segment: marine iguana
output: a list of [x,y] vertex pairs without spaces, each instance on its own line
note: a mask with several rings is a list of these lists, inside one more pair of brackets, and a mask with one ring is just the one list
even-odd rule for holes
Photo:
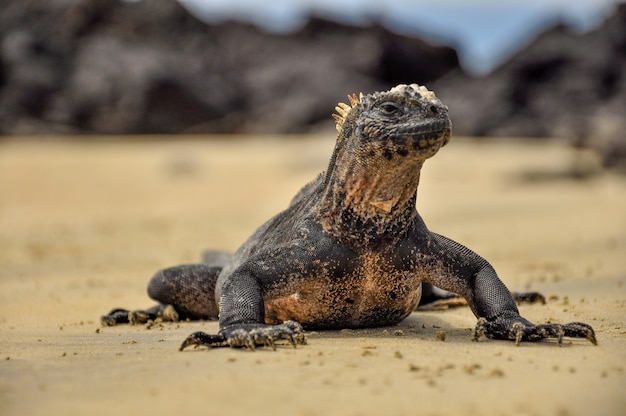
[[336,109],[337,142],[327,170],[306,186],[295,196],[288,208],[261,226],[234,254],[210,253],[204,264],[182,265],[158,271],[148,284],[148,295],[161,303],[149,311],[114,310],[102,318],[103,324],[113,325],[165,313],[172,320],[180,318],[219,319],[219,334],[193,333],[181,344],[180,351],[191,345],[245,347],[253,349],[257,344],[275,347],[276,340],[287,340],[294,345],[305,342],[304,330],[354,328],[395,325],[408,316],[418,305],[423,285],[428,284],[463,296],[478,320],[472,340],[482,337],[513,340],[517,342],[556,338],[560,345],[563,337],[585,338],[596,344],[593,328],[584,323],[536,325],[521,317],[511,294],[485,259],[457,242],[429,230],[416,210],[417,188],[423,163],[451,140],[451,124],[447,107],[427,88],[414,84],[396,86],[388,91],[348,96],[350,104],[339,103]]

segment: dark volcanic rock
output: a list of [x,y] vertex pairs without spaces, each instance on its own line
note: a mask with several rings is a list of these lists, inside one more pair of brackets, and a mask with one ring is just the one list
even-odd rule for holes
[[398,82],[429,82],[458,67],[457,55],[451,48],[430,46],[418,40],[394,34],[378,26],[363,28],[346,26],[315,19],[297,33],[281,36],[266,33],[252,26],[233,22],[210,26],[200,22],[173,0],[122,2],[115,0],[43,1],[35,0],[7,0],[0,11],[0,132],[7,134],[68,132],[124,134],[131,133],[230,132],[298,132],[324,120],[331,126],[330,112],[338,100],[353,92],[385,89]]
[[456,134],[476,136],[504,136],[563,137],[575,145],[595,148],[600,152],[606,165],[626,165],[626,5],[622,5],[610,19],[594,31],[580,35],[560,26],[544,33],[505,64],[484,78],[471,78],[459,72],[443,78],[433,85],[434,90],[450,106]]
[[13,0],[0,14],[2,57],[6,67],[5,84],[0,93],[0,106],[3,110],[0,127],[4,133],[40,133],[72,131],[94,133],[173,133],[209,120],[214,131],[228,131],[220,123],[232,109],[237,109],[242,93],[225,70],[219,71],[219,60],[211,57],[211,50],[198,43],[197,38],[210,39],[210,29],[191,16],[176,2],[163,0],[147,2],[125,3],[114,0],[51,1]]
[[626,166],[626,6],[621,6],[604,25],[582,36],[559,26],[546,32],[497,70],[483,78],[470,78],[460,69],[456,53],[452,48],[429,45],[420,40],[395,34],[379,25],[354,27],[314,18],[298,32],[284,35],[266,33],[254,26],[233,22],[208,25],[196,19],[175,0],[127,2],[116,0],[4,0],[0,13],[0,134],[92,133],[97,134],[190,133],[288,133],[305,131],[320,124],[332,128],[331,109],[349,93],[382,90],[398,83],[426,83],[449,105],[456,134],[478,136],[564,137],[577,146],[590,146],[598,150],[608,166]]

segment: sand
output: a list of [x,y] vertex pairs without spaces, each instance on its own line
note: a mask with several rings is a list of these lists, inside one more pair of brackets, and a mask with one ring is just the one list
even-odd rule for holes
[[510,290],[538,290],[551,298],[546,305],[521,305],[523,316],[538,323],[584,321],[595,327],[600,345],[570,339],[560,348],[554,341],[520,345],[502,341],[470,342],[475,318],[467,308],[414,313],[397,327],[310,333],[307,346],[249,351],[225,349],[176,351],[182,340],[194,330],[217,331],[217,322],[163,324],[150,329],[140,326],[100,327],[99,316],[116,306],[141,308],[152,304],[144,292],[147,281],[157,268],[198,260],[203,248],[234,249],[261,223],[286,205],[297,190],[325,168],[334,142],[331,135],[318,137],[155,139],[49,140],[4,140],[0,145],[0,415],[225,414],[356,415],[626,415],[626,179],[606,173],[578,182],[563,175],[579,155],[555,142],[475,141],[457,137],[425,166],[419,194],[418,208],[430,228],[466,244],[490,260]]

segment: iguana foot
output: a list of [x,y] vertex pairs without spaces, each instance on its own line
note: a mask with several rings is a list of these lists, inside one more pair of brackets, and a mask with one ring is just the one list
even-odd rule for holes
[[546,299],[541,293],[537,292],[512,292],[513,299],[517,304],[526,303],[530,304],[535,303],[546,304]]
[[191,345],[197,346],[218,347],[233,347],[231,348],[243,347],[251,350],[255,349],[257,345],[266,346],[270,346],[274,351],[276,348],[276,341],[285,340],[289,342],[294,348],[299,344],[306,344],[306,339],[304,331],[300,324],[294,321],[287,321],[281,324],[275,325],[247,324],[235,325],[231,327],[222,329],[217,335],[212,335],[201,332],[196,332],[187,337],[180,347],[180,351]]
[[114,326],[118,324],[125,324],[138,325],[147,323],[150,320],[154,321],[158,318],[168,322],[175,322],[179,320],[179,315],[175,308],[171,305],[158,305],[147,310],[137,310],[131,311],[119,308],[114,309],[107,314],[101,317],[101,324],[104,326]]
[[125,309],[118,308],[111,310],[108,314],[101,316],[101,324],[104,326],[114,326],[118,324],[122,324],[129,323],[129,317],[130,311]]
[[[438,297],[440,298],[431,297],[430,301],[419,305],[417,309],[420,311],[438,311],[458,307],[467,306],[467,302],[466,299],[458,295],[438,289],[440,291],[446,293],[445,297]],[[535,303],[546,304],[546,299],[540,292],[512,292],[511,294],[516,304],[524,304],[522,303],[531,304]]]
[[593,328],[589,325],[584,323],[576,322],[565,324],[549,324],[535,325],[524,319],[500,319],[493,321],[488,321],[484,318],[480,318],[474,330],[473,341],[477,341],[482,336],[492,339],[503,339],[514,340],[517,346],[523,341],[537,341],[545,339],[556,338],[560,347],[562,345],[563,337],[580,338],[585,338],[595,345],[597,345],[597,341]]

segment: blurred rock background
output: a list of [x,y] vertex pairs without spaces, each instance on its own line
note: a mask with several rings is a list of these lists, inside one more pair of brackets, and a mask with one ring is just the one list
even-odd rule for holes
[[399,83],[427,84],[450,107],[456,135],[491,136],[556,137],[568,140],[572,145],[596,149],[605,166],[625,168],[626,162],[626,4],[616,5],[597,26],[580,33],[554,19],[545,21],[541,31],[495,67],[473,72],[464,62],[455,41],[444,36],[417,36],[415,31],[389,24],[375,15],[355,23],[312,12],[291,30],[268,30],[245,20],[213,19],[207,10],[200,21],[197,5],[169,0],[121,1],[117,0],[4,0],[0,13],[0,135],[251,133],[299,133],[332,128],[331,112],[337,101],[354,92],[382,90]]

